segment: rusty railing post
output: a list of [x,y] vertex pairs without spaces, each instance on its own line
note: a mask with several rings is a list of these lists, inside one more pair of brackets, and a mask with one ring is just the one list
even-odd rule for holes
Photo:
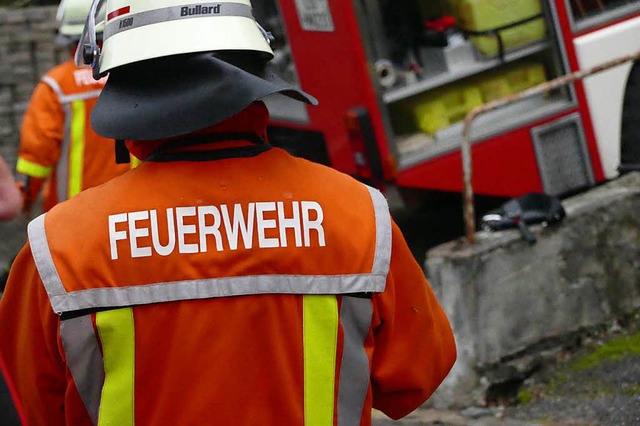
[[466,238],[469,244],[475,244],[475,230],[476,226],[475,219],[474,196],[472,178],[471,129],[472,123],[479,115],[530,96],[550,91],[573,82],[620,65],[627,62],[640,59],[640,51],[597,65],[585,70],[580,70],[542,83],[525,90],[487,103],[474,108],[465,116],[462,134],[461,150],[464,188],[463,193],[463,210]]

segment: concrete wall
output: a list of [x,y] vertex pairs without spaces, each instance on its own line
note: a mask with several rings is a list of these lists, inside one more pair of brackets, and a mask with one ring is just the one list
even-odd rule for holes
[[[34,87],[44,73],[56,64],[68,58],[70,53],[55,44],[56,28],[55,15],[56,7],[47,6],[22,9],[14,9],[0,8],[0,153],[10,165],[15,166],[21,121],[25,110]],[[25,240],[26,219],[18,219],[9,223],[0,223],[0,268],[4,267],[11,260]]]
[[[477,244],[471,247],[461,241],[454,241],[435,248],[427,253],[426,273],[452,323],[459,349],[459,358],[452,372],[434,398],[435,405],[465,405],[482,401],[495,369],[509,360],[512,365],[525,355],[529,357],[549,346],[541,344],[597,326],[609,323],[640,308],[640,173],[633,173],[588,192],[563,201],[568,216],[559,225],[548,228],[537,226],[532,228],[539,241],[533,245],[526,243],[515,230],[492,233],[480,232],[477,236]],[[526,374],[527,364],[523,363],[520,368],[510,369],[513,375]],[[509,380],[508,373],[499,380]]]

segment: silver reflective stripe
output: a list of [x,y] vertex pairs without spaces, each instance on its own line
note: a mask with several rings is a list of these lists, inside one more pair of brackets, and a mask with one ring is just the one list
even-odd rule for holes
[[84,100],[98,98],[101,92],[101,89],[91,90],[93,91],[87,91],[75,94],[67,95],[63,92],[60,86],[57,81],[52,78],[48,76],[45,76],[40,80],[47,85],[55,92],[58,97],[60,103],[65,104],[70,103],[77,100]]
[[372,299],[344,296],[342,302],[340,313],[340,319],[343,326],[344,340],[341,365],[339,375],[337,413],[337,426],[347,426],[360,424],[364,404],[369,386],[370,374],[369,361],[364,346],[365,340],[369,332],[373,312]]
[[48,76],[45,76],[41,78],[42,82],[46,84],[55,92],[59,99],[63,98],[65,96],[60,86],[57,81],[52,78]]
[[96,425],[98,421],[102,387],[104,382],[104,372],[102,356],[98,345],[90,314],[79,317],[61,321],[60,334],[66,357],[66,361],[79,394],[91,419],[92,423]]
[[253,19],[252,11],[249,5],[238,3],[203,3],[201,4],[187,4],[180,6],[175,6],[141,12],[133,14],[127,14],[122,17],[108,23],[105,28],[104,35],[105,40],[112,36],[121,32],[153,24],[184,19],[209,17],[230,16],[243,17]]
[[378,190],[369,188],[374,207],[376,223],[376,245],[372,271],[368,273],[343,275],[294,275],[290,274],[245,276],[168,282],[122,287],[98,288],[66,292],[54,265],[46,238],[44,226],[44,214],[29,224],[29,236],[36,265],[49,295],[53,310],[58,314],[85,309],[107,307],[118,307],[183,300],[258,294],[339,294],[384,291],[389,267],[391,251],[391,221],[386,200]]
[[60,103],[70,103],[74,101],[79,100],[97,99],[101,92],[101,88],[96,90],[88,91],[76,94],[66,95],[60,98]]
[[155,303],[221,297],[264,294],[339,294],[355,292],[379,292],[384,290],[386,277],[363,274],[337,276],[307,275],[262,275],[180,281],[114,288],[91,289],[71,292],[62,297],[51,298],[53,310],[57,313],[93,308],[108,307],[119,307]]
[[62,142],[60,156],[56,168],[56,188],[57,200],[59,203],[68,199],[69,175],[69,155],[71,147],[71,129],[73,113],[70,103],[61,103],[65,115],[63,139]]
[[63,138],[61,142],[61,148],[60,157],[56,167],[56,195],[59,202],[69,199],[69,158],[71,147],[71,124],[73,117],[73,112],[71,107],[71,103],[78,100],[84,100],[97,98],[100,94],[101,90],[96,90],[70,95],[65,95],[57,81],[48,76],[44,76],[41,80],[53,90],[56,94],[63,110],[65,117],[64,121]]
[[392,238],[391,219],[387,202],[381,192],[371,187],[367,186],[373,203],[376,223],[376,244],[372,274],[377,275],[384,275],[386,280],[389,269],[391,254],[391,245]]
[[46,214],[42,214],[28,224],[28,236],[31,249],[35,264],[46,290],[52,305],[53,306],[63,301],[68,295],[62,284],[61,280],[55,267],[47,241],[44,227],[44,223]]

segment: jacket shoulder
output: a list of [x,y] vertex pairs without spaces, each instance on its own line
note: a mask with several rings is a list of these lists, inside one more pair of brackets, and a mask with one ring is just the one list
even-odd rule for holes
[[92,69],[88,67],[77,67],[72,60],[69,60],[57,65],[51,69],[42,77],[41,81],[51,87],[54,91],[59,92],[63,95],[71,95],[96,90],[100,90],[104,87],[105,79],[99,81],[93,80]]
[[47,71],[42,78],[43,81],[52,80],[60,84],[68,80],[71,75],[72,77],[73,71],[77,68],[71,59],[56,65]]
[[288,157],[289,160],[293,166],[309,172],[312,180],[325,185],[334,184],[343,185],[344,187],[361,188],[368,186],[353,177],[343,172],[337,170],[328,166],[295,156],[280,148],[274,148],[274,150],[279,151],[280,155]]

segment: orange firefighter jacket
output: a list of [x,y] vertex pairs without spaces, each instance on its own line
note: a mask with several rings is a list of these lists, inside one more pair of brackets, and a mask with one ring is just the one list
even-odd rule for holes
[[208,161],[195,161],[187,155],[180,161],[159,157],[96,188],[85,191],[29,223],[29,242],[15,260],[0,307],[0,356],[6,364],[7,380],[29,425],[280,425],[370,425],[372,406],[397,419],[421,405],[445,378],[455,359],[455,345],[449,322],[393,220],[381,193],[331,169],[292,156],[277,148],[223,144],[202,154]]
[[114,142],[97,135],[92,129],[90,123],[90,113],[105,82],[104,80],[94,81],[91,68],[79,68],[70,60],[55,67],[46,74],[35,88],[23,119],[16,171],[23,181],[24,201],[24,210],[29,211],[45,181],[43,192],[43,211],[47,211],[54,205],[71,197],[84,189],[98,185],[128,170],[131,166],[115,163]]

